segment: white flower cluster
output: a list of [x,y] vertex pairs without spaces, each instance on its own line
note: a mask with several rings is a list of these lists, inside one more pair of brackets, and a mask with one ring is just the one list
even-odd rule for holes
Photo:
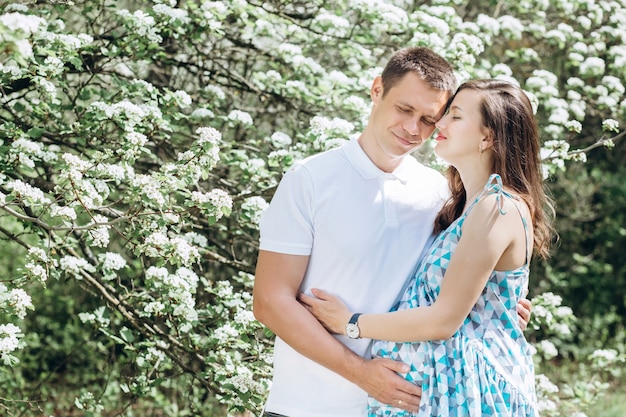
[[0,24],[1,24],[10,30],[15,32],[20,31],[28,35],[37,33],[41,27],[45,26],[45,20],[37,16],[27,15],[17,12],[0,15]]
[[191,195],[191,201],[204,209],[207,213],[209,215],[214,217],[216,221],[223,217],[224,212],[229,212],[232,208],[233,203],[232,199],[228,193],[220,189],[213,189],[211,192],[205,193],[194,191]]
[[143,248],[145,255],[165,259],[169,259],[172,264],[181,263],[184,265],[189,265],[196,261],[199,257],[199,250],[191,244],[183,237],[177,237],[169,238],[164,232],[156,231],[149,235],[144,242]]
[[575,317],[571,308],[567,306],[562,306],[562,297],[550,292],[546,292],[533,299],[533,318],[547,324],[545,325],[560,336],[567,336],[571,334],[571,329],[568,322],[573,320]]
[[408,21],[408,16],[405,10],[386,1],[382,0],[356,0],[351,2],[351,7],[357,11],[369,16],[377,16],[369,22],[373,26],[370,30],[375,33],[380,32],[388,32],[391,27],[393,31],[400,31],[406,28]]
[[[62,170],[59,175],[59,192],[61,189],[61,184],[65,184],[67,193],[66,197],[67,205],[75,207],[83,207],[87,209],[94,209],[100,207],[111,191],[106,181],[95,178],[85,178],[84,175],[92,172],[91,162],[86,161],[75,155],[66,153],[61,156],[67,165],[67,168]],[[80,198],[75,197],[77,192],[80,196]],[[68,211],[62,214],[71,215]]]
[[176,90],[178,91],[171,92],[167,95],[171,95],[171,99],[173,100],[175,104],[181,108],[185,108],[189,107],[192,103],[192,99],[191,97],[186,91],[182,90]]
[[148,286],[158,291],[163,295],[157,298],[161,301],[148,302],[144,308],[144,312],[149,315],[158,314],[162,314],[168,311],[174,316],[186,321],[180,328],[181,331],[187,331],[191,330],[192,322],[197,321],[198,317],[195,308],[195,299],[193,294],[195,294],[199,280],[197,275],[190,269],[183,267],[178,269],[174,274],[170,274],[166,268],[152,266],[146,272],[146,282]]
[[577,77],[570,77],[567,81],[566,85],[568,89],[566,97],[569,103],[569,110],[575,120],[580,121],[584,120],[586,113],[587,105],[581,92],[586,88],[584,81]]
[[43,144],[26,138],[19,138],[13,142],[7,156],[7,162],[14,163],[18,163],[29,168],[35,168],[35,161],[42,160],[50,162],[56,160],[57,156],[55,153],[46,150]]
[[211,119],[215,117],[215,113],[211,110],[207,108],[203,107],[199,107],[194,109],[190,115],[191,118],[198,119]]
[[537,374],[535,377],[537,396],[537,408],[540,413],[547,413],[557,411],[557,403],[554,401],[558,398],[553,398],[559,391],[558,386],[551,382],[548,377],[543,374]]
[[261,71],[253,73],[251,81],[257,86],[261,89],[265,90],[274,91],[279,91],[282,89],[280,87],[283,83],[283,79],[282,75],[278,72],[274,70],[270,70],[265,72]]
[[5,355],[7,355],[19,348],[20,343],[20,339],[23,335],[20,328],[10,322],[9,324],[0,324],[0,358],[4,359]]
[[571,132],[580,133],[582,130],[582,124],[577,120],[569,120],[565,125],[566,129]]
[[311,23],[311,27],[324,31],[328,36],[343,37],[347,36],[351,28],[351,24],[348,20],[341,16],[339,16],[333,12],[329,12],[322,7]]
[[558,355],[558,351],[556,347],[551,341],[547,340],[543,340],[537,345],[536,346],[537,350],[542,354],[544,359],[548,360],[552,359]]
[[254,380],[254,376],[251,370],[244,366],[238,366],[234,376],[226,380],[226,382],[232,384],[235,388],[235,389],[244,394],[249,392],[256,393],[263,393],[265,388],[258,382]]
[[290,146],[292,143],[292,139],[290,136],[283,132],[278,131],[273,133],[270,137],[270,141],[273,146],[277,148],[281,148]]
[[165,4],[157,4],[153,6],[153,11],[158,15],[167,19],[162,19],[170,24],[176,22],[182,24],[188,24],[190,21],[187,11],[182,9],[178,8],[171,7]]
[[245,125],[249,126],[253,125],[253,120],[249,113],[239,110],[233,110],[228,114],[227,118],[232,121],[242,123],[240,124]]
[[586,86],[585,91],[591,96],[597,96],[598,108],[605,108],[611,111],[612,113],[618,108],[626,90],[620,79],[614,76],[608,75],[602,77],[601,82],[595,86]]
[[594,77],[601,76],[605,71],[605,62],[602,58],[591,56],[585,59],[580,65],[579,70],[581,75],[589,77]]
[[66,52],[75,52],[82,48],[91,44],[94,42],[94,38],[90,35],[84,33],[75,35],[71,34],[62,34],[50,32],[45,32],[40,35],[42,40],[50,44],[49,46],[54,47],[55,51],[60,49],[51,44],[59,44]]
[[109,230],[110,226],[106,224],[109,220],[104,216],[97,214],[93,216],[92,227],[88,230],[88,234],[92,245],[96,247],[104,248],[108,246],[110,239]]
[[31,207],[41,205],[49,205],[52,201],[46,197],[43,191],[20,180],[13,180],[6,183],[6,189],[11,190],[11,194],[22,201],[27,206]]
[[611,119],[607,119],[602,122],[602,129],[603,131],[614,132],[618,132],[619,130],[619,123],[617,120]]
[[109,104],[99,101],[95,101],[90,104],[90,110],[103,112],[106,117],[113,120],[118,120],[123,123],[124,129],[128,131],[133,131],[136,126],[146,122],[151,121],[157,126],[162,123],[162,113],[160,109],[154,105],[140,104],[135,104],[128,100],[123,100],[117,103]]
[[61,270],[68,274],[73,275],[77,279],[81,280],[83,271],[88,273],[92,273],[96,271],[93,265],[89,264],[87,260],[83,258],[78,258],[70,255],[62,257],[59,261],[59,265]]
[[221,134],[217,129],[210,127],[201,127],[195,130],[198,135],[199,135],[198,142],[201,145],[210,144],[216,146],[220,144],[222,138]]
[[20,319],[23,319],[26,315],[26,309],[34,309],[31,298],[23,289],[19,288],[8,289],[4,284],[0,283],[0,311],[8,311],[15,315]]
[[324,150],[332,148],[340,145],[350,138],[350,134],[354,131],[354,125],[346,120],[339,118],[330,119],[322,116],[316,116],[310,120],[310,134],[314,136],[314,149]]
[[135,176],[132,182],[133,187],[136,187],[149,201],[155,205],[160,208],[164,207],[166,203],[165,197],[161,191],[161,183],[151,175],[140,174]]
[[196,245],[202,248],[204,248],[208,247],[208,239],[203,235],[199,234],[195,232],[188,232],[182,237],[191,245]]
[[460,33],[456,33],[453,37],[446,49],[446,57],[458,61],[459,67],[468,66],[474,66],[476,62],[476,58],[484,51],[484,45],[480,38],[472,34]]
[[591,356],[592,359],[601,359],[607,361],[613,361],[618,358],[617,357],[617,353],[618,352],[613,349],[600,349],[594,351]]
[[105,272],[105,276],[113,272],[118,271],[126,266],[126,260],[119,253],[107,252],[99,255],[98,257],[102,265],[102,268]]
[[269,205],[266,200],[259,196],[255,196],[247,199],[242,203],[241,207],[242,211],[246,218],[248,218],[252,224],[257,225],[259,224],[261,217],[263,212]]
[[204,87],[204,91],[206,92],[214,98],[220,101],[224,100],[226,97],[226,95],[223,89],[218,86],[214,85],[206,85],[208,86]]
[[55,268],[58,263],[56,259],[49,257],[43,249],[35,247],[30,247],[27,256],[27,261],[24,266],[24,270],[27,276],[27,277],[38,280],[43,283],[47,281],[49,268]]
[[203,18],[200,24],[204,26],[208,27],[209,30],[216,31],[222,27],[222,21],[228,10],[227,6],[221,1],[202,1],[200,6],[201,10],[201,14]]
[[503,15],[498,18],[498,22],[500,27],[500,32],[505,38],[510,39],[518,40],[522,39],[524,30],[525,28],[523,23],[517,18],[513,16],[507,15]]
[[217,339],[218,343],[222,344],[226,344],[230,341],[234,339],[235,340],[239,338],[239,334],[238,330],[234,328],[231,324],[227,323],[216,329],[213,333],[213,337]]
[[118,15],[125,19],[130,28],[139,36],[145,38],[154,43],[161,43],[162,39],[157,28],[155,26],[155,19],[144,11],[138,10],[131,14],[129,10],[125,9],[117,10]]

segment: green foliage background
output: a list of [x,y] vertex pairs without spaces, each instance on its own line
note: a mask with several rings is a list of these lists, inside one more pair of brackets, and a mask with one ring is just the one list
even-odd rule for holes
[[[514,80],[535,97],[542,134],[549,189],[556,202],[559,240],[548,263],[533,263],[531,281],[535,323],[527,335],[537,346],[538,375],[547,374],[560,390],[537,384],[547,417],[588,411],[600,394],[619,385],[623,376],[626,300],[625,157],[626,1],[579,0],[463,1],[243,1],[76,1],[0,3],[0,325],[17,324],[23,333],[10,339],[7,328],[0,329],[0,410],[9,416],[224,415],[226,411],[258,413],[267,392],[272,336],[250,317],[250,297],[258,239],[257,218],[285,170],[294,160],[330,148],[358,134],[368,116],[370,82],[393,51],[406,46],[427,45],[449,59],[462,78],[502,77]],[[32,298],[32,307],[22,319],[15,297],[21,289]],[[434,165],[439,164],[426,147],[417,157]]]

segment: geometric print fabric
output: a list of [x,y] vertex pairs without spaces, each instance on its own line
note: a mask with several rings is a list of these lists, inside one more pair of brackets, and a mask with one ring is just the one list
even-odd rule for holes
[[[388,358],[410,364],[411,370],[405,375],[406,379],[423,387],[419,413],[415,414],[381,403],[372,398],[368,398],[368,417],[387,416],[417,416],[421,417],[440,416],[478,417],[489,416],[537,417],[533,362],[531,349],[519,326],[516,306],[527,290],[529,274],[529,249],[526,264],[519,268],[509,271],[493,271],[479,299],[458,331],[450,338],[445,340],[408,343],[374,341],[372,348],[373,356]],[[504,198],[519,199],[503,190],[501,179],[497,174],[493,174],[482,192],[465,212],[437,237],[418,268],[415,279],[392,310],[405,309],[431,305],[437,297],[448,264],[461,236],[463,223],[472,208],[483,196],[495,193],[501,206]],[[527,233],[527,248],[529,239],[526,219],[522,216]],[[501,215],[507,214],[501,209]]]

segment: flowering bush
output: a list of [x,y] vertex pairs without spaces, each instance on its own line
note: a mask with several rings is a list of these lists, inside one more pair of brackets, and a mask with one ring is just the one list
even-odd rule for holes
[[[271,358],[271,336],[251,317],[251,293],[258,234],[258,221],[285,169],[299,158],[337,146],[360,132],[368,116],[367,92],[371,81],[393,50],[410,45],[425,45],[444,55],[456,68],[459,78],[500,77],[519,83],[534,101],[545,141],[546,176],[565,170],[567,160],[584,161],[586,153],[599,146],[612,146],[624,133],[619,121],[626,117],[623,80],[626,75],[626,6],[620,1],[526,0],[492,8],[489,2],[436,1],[418,7],[371,0],[323,2],[174,1],[156,0],[127,4],[132,10],[109,0],[76,3],[69,1],[6,4],[0,15],[0,93],[0,226],[2,263],[8,267],[0,285],[0,383],[7,389],[0,399],[0,408],[14,415],[63,413],[73,407],[95,416],[114,409],[131,416],[130,404],[167,415],[211,415],[215,399],[234,411],[259,411],[268,389]],[[541,312],[545,297],[537,301],[535,316],[557,332],[560,325]],[[536,345],[545,357],[557,355],[556,344],[545,340]]]

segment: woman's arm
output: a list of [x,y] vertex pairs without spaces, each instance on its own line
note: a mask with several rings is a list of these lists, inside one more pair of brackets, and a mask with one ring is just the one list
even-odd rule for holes
[[[500,215],[494,195],[489,195],[479,202],[465,220],[462,236],[448,266],[437,300],[432,305],[388,313],[361,315],[358,322],[361,337],[403,342],[408,341],[439,340],[448,338],[458,330],[481,294],[489,277],[494,269],[511,269],[523,265],[526,260],[526,244],[525,231],[514,204],[505,198],[504,205],[508,215]],[[314,297],[301,295],[300,299],[327,329],[336,333],[345,333],[345,327],[352,314],[337,298],[321,290],[313,290]],[[500,268],[503,262],[507,263],[506,268]]]

